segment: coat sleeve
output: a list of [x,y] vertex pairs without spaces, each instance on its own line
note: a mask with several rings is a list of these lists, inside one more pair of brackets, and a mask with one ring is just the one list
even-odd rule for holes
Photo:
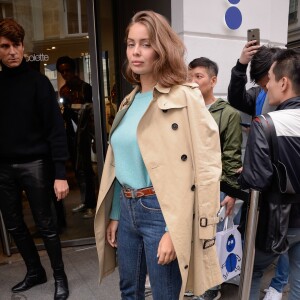
[[231,108],[231,112],[228,118],[228,122],[225,129],[223,140],[221,136],[222,144],[222,166],[223,170],[222,175],[222,181],[225,181],[230,186],[235,189],[239,188],[237,181],[237,176],[236,171],[242,166],[241,157],[242,132],[240,123],[241,119],[240,114],[235,110]]
[[273,173],[273,169],[272,164],[270,157],[270,152],[269,147],[262,128],[260,123],[256,118],[252,123],[247,143],[243,167],[243,171],[238,180],[242,188],[246,189],[251,188],[260,191],[264,191],[268,189],[272,182]]
[[256,99],[258,95],[261,88],[259,87],[253,87],[247,90],[246,91],[247,77],[246,71],[248,65],[241,64],[238,60],[236,66],[232,68],[230,82],[228,88],[228,100],[231,105],[235,108],[243,112],[253,116],[255,115]]
[[41,119],[42,121],[42,125],[44,129],[44,133],[48,143],[52,159],[54,163],[55,169],[55,179],[66,179],[65,161],[68,159],[68,152],[66,132],[65,130],[63,118],[56,98],[55,92],[49,80],[46,76],[39,75],[38,79],[36,83],[36,96]]
[[220,141],[218,127],[215,121],[208,110],[205,107],[203,99],[198,90],[198,93],[195,92],[192,97],[189,97],[188,108],[188,115],[190,127],[192,149],[194,165],[196,193],[195,202],[195,216],[198,220],[198,229],[199,239],[205,240],[208,239],[212,239],[215,235],[216,224],[219,222],[217,215],[220,205],[220,181],[222,168],[221,159]]

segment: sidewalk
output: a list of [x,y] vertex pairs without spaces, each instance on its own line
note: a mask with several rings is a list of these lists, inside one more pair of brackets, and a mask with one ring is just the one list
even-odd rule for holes
[[[105,278],[101,286],[98,283],[98,261],[95,246],[90,246],[84,247],[79,247],[63,248],[63,254],[66,272],[69,280],[70,295],[69,300],[120,300],[120,295],[118,284],[118,271]],[[35,287],[25,292],[18,294],[13,294],[10,290],[13,285],[22,280],[25,274],[25,269],[24,264],[19,254],[14,254],[10,257],[0,256],[0,300],[7,300],[11,299],[18,300],[24,299],[31,300],[52,300],[54,292],[54,282],[49,260],[45,251],[40,251],[41,261],[47,273],[48,281],[44,284]],[[238,300],[238,287],[233,285],[223,284],[222,289],[222,295],[221,299],[228,300]],[[264,279],[262,290],[267,287],[272,276],[273,268],[269,269]],[[283,296],[283,300],[287,300],[287,293]],[[153,300],[151,296],[147,296],[146,300]],[[185,300],[192,299],[187,297]],[[264,294],[261,293],[262,299]]]

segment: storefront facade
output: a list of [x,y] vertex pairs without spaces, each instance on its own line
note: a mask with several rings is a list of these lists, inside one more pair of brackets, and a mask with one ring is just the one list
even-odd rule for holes
[[[285,46],[287,42],[287,36],[289,1],[273,0],[260,1],[230,0],[207,1],[203,0],[134,0],[130,1],[112,0],[0,0],[0,18],[11,17],[15,19],[24,27],[26,34],[24,43],[27,62],[49,78],[57,94],[57,100],[60,101],[60,89],[64,83],[62,76],[56,69],[56,60],[62,56],[68,56],[75,60],[77,73],[80,78],[92,86],[95,131],[96,151],[91,153],[93,160],[97,183],[99,183],[107,145],[107,135],[109,131],[112,119],[122,98],[130,91],[131,87],[123,78],[121,70],[125,60],[125,54],[124,31],[132,15],[139,10],[150,9],[165,15],[170,21],[172,26],[184,40],[187,50],[186,63],[197,57],[205,56],[217,62],[220,68],[219,82],[216,88],[216,96],[226,96],[231,69],[235,64],[246,41],[247,28],[260,28],[261,34],[261,42],[281,46]],[[83,219],[81,215],[72,213],[72,207],[79,202],[78,187],[71,170],[69,179],[71,192],[65,202],[67,225],[62,234],[62,245],[67,246],[77,244],[87,244],[94,243],[93,219]],[[228,11],[237,13],[233,17],[240,16],[232,26],[230,19],[225,19]],[[25,203],[26,218],[31,225],[30,213]],[[37,237],[37,245],[41,241]]]

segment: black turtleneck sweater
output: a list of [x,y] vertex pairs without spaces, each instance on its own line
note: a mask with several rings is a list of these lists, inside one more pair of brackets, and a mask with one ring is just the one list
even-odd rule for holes
[[15,68],[8,68],[1,63],[2,69],[0,76],[0,162],[5,163],[17,163],[28,162],[38,159],[49,159],[53,161],[55,166],[55,179],[66,179],[65,162],[68,156],[66,136],[63,119],[56,99],[55,92],[48,78],[40,73],[29,68],[24,58],[21,65]]

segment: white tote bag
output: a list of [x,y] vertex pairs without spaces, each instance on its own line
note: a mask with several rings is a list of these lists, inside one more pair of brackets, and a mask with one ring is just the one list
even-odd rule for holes
[[223,231],[217,232],[216,235],[216,244],[217,250],[221,271],[224,281],[226,281],[234,277],[239,274],[240,274],[241,270],[242,258],[242,246],[241,237],[240,233],[237,228],[239,226],[233,224],[229,227],[228,222],[229,218],[226,217],[224,225]]

